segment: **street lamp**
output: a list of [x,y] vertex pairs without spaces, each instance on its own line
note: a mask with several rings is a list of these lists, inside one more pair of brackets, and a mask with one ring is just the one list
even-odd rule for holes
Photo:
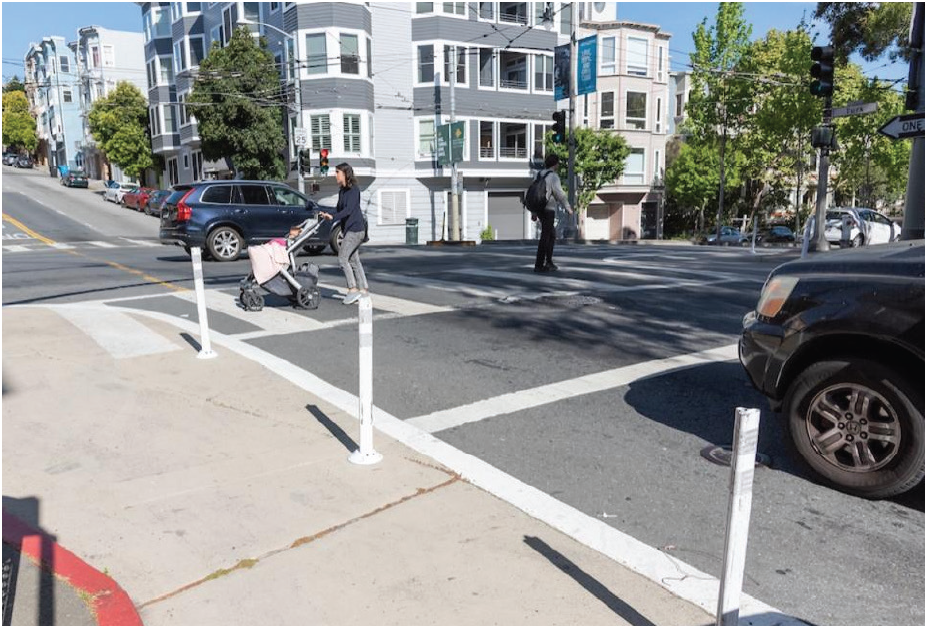
[[[299,124],[301,126],[302,109],[301,104],[301,86],[300,65],[297,60],[300,58],[299,49],[299,38],[288,33],[277,27],[261,22],[245,19],[239,19],[238,24],[258,26],[271,29],[288,39],[293,41],[293,53],[297,61],[294,65],[295,69],[294,84],[295,94],[295,103]],[[305,194],[305,187],[303,175],[301,168],[297,168],[298,192]],[[290,124],[287,124],[287,133],[289,137],[291,150],[295,145],[295,133]]]

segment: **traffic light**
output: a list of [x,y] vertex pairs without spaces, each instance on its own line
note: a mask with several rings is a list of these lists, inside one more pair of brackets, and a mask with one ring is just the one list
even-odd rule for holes
[[559,144],[566,142],[566,110],[561,110],[553,113],[552,118],[554,120],[553,131],[553,142]]
[[319,167],[321,176],[326,176],[328,172],[329,168],[329,150],[322,148],[320,151],[320,156]]
[[810,91],[812,95],[819,97],[829,97],[833,95],[834,79],[834,47],[829,46],[816,46],[812,48],[811,54],[811,58],[814,62],[810,70],[811,76],[815,79],[810,86]]
[[309,171],[311,166],[310,161],[310,156],[308,152],[304,149],[300,149],[298,154],[299,168],[300,175],[305,175],[307,171]]

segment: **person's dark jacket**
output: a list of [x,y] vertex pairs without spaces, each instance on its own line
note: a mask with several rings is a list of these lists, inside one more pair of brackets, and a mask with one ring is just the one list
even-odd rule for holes
[[360,191],[356,185],[349,188],[340,188],[336,211],[332,216],[332,223],[343,221],[343,227],[344,232],[364,232],[367,228],[360,204]]

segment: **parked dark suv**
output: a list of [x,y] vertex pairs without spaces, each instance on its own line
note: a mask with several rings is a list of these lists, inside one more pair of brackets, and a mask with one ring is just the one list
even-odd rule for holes
[[781,265],[770,274],[755,311],[746,315],[740,345],[740,359],[754,385],[770,399],[773,410],[781,412],[797,451],[825,481],[844,491],[867,498],[881,498],[905,492],[918,484],[924,476],[924,241],[917,241],[851,250],[835,251]]
[[[264,181],[236,181],[211,181],[175,186],[162,207],[159,237],[162,244],[180,244],[188,250],[192,247],[202,247],[211,258],[218,261],[231,261],[237,259],[246,246],[263,243],[271,239],[286,236],[290,227],[317,216],[318,211],[335,212],[332,208],[322,207],[284,184]],[[306,247],[306,251],[315,254],[321,253],[329,244],[337,252],[341,228],[326,221]]]

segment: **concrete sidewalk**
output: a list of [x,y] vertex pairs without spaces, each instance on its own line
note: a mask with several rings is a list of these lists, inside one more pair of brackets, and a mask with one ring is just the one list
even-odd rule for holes
[[196,360],[195,341],[167,323],[133,315],[139,326],[134,348],[117,359],[51,308],[32,307],[3,309],[4,380],[3,425],[4,510],[21,517],[20,503],[33,502],[35,522],[78,556],[114,579],[128,594],[146,624],[708,624],[714,621],[705,611],[464,480],[446,468],[378,432],[374,443],[385,459],[376,466],[358,467],[346,461],[360,427],[354,418],[259,365],[218,346],[216,360]]

